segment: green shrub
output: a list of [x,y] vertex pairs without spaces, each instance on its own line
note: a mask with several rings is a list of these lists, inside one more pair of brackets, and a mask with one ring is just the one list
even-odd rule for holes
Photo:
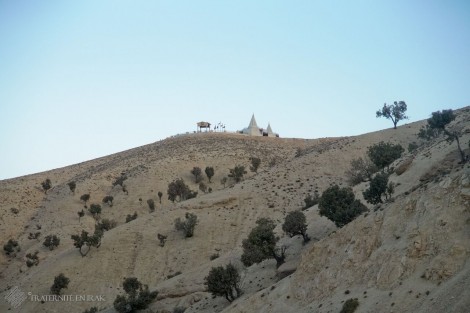
[[135,211],[133,215],[128,214],[126,217],[126,223],[133,221],[133,220],[137,219],[138,215]]
[[197,196],[197,192],[192,192],[189,188],[185,183],[183,179],[177,179],[169,184],[168,187],[167,194],[168,192],[168,199],[173,202],[179,197],[179,201],[182,201],[193,198]]
[[382,196],[386,194],[387,190],[388,178],[388,174],[386,173],[380,173],[375,176],[371,181],[368,189],[366,189],[363,193],[364,199],[369,203],[374,204],[383,203],[382,198]]
[[213,167],[206,167],[205,170],[206,175],[208,178],[210,184],[211,182],[211,178],[214,176],[215,172]]
[[51,251],[55,249],[60,243],[60,239],[58,236],[54,235],[50,235],[46,236],[44,241],[43,244],[46,247],[50,249]]
[[191,169],[191,173],[195,178],[195,182],[198,183],[202,180],[202,172],[201,168],[197,167],[193,167],[192,171]]
[[15,253],[20,251],[20,247],[17,241],[12,239],[9,239],[7,243],[3,246],[3,248],[6,254],[10,256],[11,255],[15,255]]
[[313,197],[310,195],[306,195],[308,196],[304,199],[305,205],[303,208],[304,210],[309,208],[317,204],[318,204],[320,197],[317,191],[315,191]]
[[229,169],[230,174],[227,176],[233,178],[236,182],[240,182],[243,178],[244,174],[246,174],[245,167],[240,165],[238,165],[233,168],[234,169]]
[[50,289],[51,294],[58,295],[59,295],[62,289],[66,289],[67,288],[70,281],[70,279],[66,277],[62,272],[61,274],[60,274],[54,278],[54,282]]
[[340,313],[351,313],[355,312],[359,305],[359,302],[357,298],[351,299],[353,298],[346,300],[344,304],[343,303],[342,311],[341,309]]
[[90,194],[83,194],[80,198],[80,200],[84,202],[84,207],[87,208],[87,202],[88,202],[90,198]]
[[408,152],[411,153],[415,152],[418,149],[419,145],[415,142],[411,142],[410,144],[409,142],[408,148]]
[[104,204],[108,204],[111,208],[113,205],[113,200],[114,200],[113,196],[108,196],[110,195],[106,196],[105,196],[102,201]]
[[285,262],[285,247],[277,248],[276,244],[279,239],[274,233],[275,224],[270,218],[261,218],[256,221],[256,226],[251,231],[247,239],[244,239],[242,243],[243,249],[243,253],[241,257],[241,260],[245,266],[251,266],[252,264],[259,263],[266,259],[275,258],[278,266]]
[[215,296],[224,296],[230,303],[241,295],[240,282],[240,275],[238,271],[232,264],[228,264],[225,268],[221,266],[211,268],[211,269],[207,277],[205,277],[205,284],[207,287],[207,291],[211,292]]
[[250,170],[253,172],[257,173],[257,171],[261,163],[261,162],[260,158],[255,157],[251,157],[250,159],[251,163]]
[[149,199],[148,198],[147,203],[149,207],[150,212],[154,212],[155,210],[155,203],[153,199]]
[[96,224],[96,228],[104,232],[104,231],[108,231],[116,227],[117,224],[116,221],[108,219],[103,219],[98,223]]
[[102,210],[101,205],[97,204],[91,204],[89,210],[89,211],[96,220],[100,215]]
[[52,185],[51,181],[48,177],[46,180],[41,183],[41,185],[43,189],[45,194],[47,194],[47,192],[50,188],[51,190]]
[[381,141],[377,144],[370,146],[367,153],[372,162],[380,169],[384,170],[386,166],[388,170],[390,164],[397,159],[400,158],[404,150],[402,146],[398,144],[395,145]]
[[351,188],[341,188],[337,185],[333,185],[323,192],[319,202],[319,213],[321,216],[325,216],[329,219],[334,222],[337,227],[342,227],[352,221],[359,215],[368,210],[360,201],[355,199],[355,196]]
[[350,169],[346,171],[345,175],[347,180],[349,184],[353,186],[363,182],[365,182],[371,179],[373,174],[378,170],[377,166],[371,161],[369,157],[363,157],[365,158],[360,157],[351,161],[350,165]]
[[[82,231],[80,235],[72,235],[71,238],[74,242],[74,246],[79,249],[80,254],[84,257],[86,256],[91,249],[91,247],[94,247],[99,248],[101,244],[101,240],[103,236],[103,231],[97,227],[95,227],[94,235],[90,236],[89,237],[89,233],[83,230]],[[88,249],[83,250],[83,247],[85,247]]]
[[306,218],[304,213],[299,211],[293,211],[288,213],[282,226],[283,231],[287,233],[291,237],[298,235],[300,235],[303,237],[304,243],[309,241],[310,239],[307,233],[306,234],[307,229]]
[[194,233],[194,229],[198,222],[197,220],[197,216],[195,214],[191,213],[186,213],[185,216],[186,220],[184,221],[183,221],[179,218],[178,217],[175,221],[175,226],[176,230],[180,231],[184,231],[185,237],[192,237]]
[[123,282],[123,288],[127,295],[118,295],[115,300],[113,304],[117,312],[122,313],[130,313],[146,309],[151,302],[157,297],[158,293],[157,291],[150,292],[147,285],[143,285],[137,278],[133,277],[128,277]]
[[66,184],[69,186],[70,191],[74,194],[75,194],[76,184],[75,180],[70,182]]
[[28,253],[26,256],[27,259],[26,262],[27,267],[37,266],[39,264],[39,260],[38,255],[39,251],[35,251],[35,253],[34,254]]

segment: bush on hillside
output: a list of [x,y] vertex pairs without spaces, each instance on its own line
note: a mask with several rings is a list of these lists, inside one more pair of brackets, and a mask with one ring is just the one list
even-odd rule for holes
[[371,161],[369,157],[363,157],[365,158],[360,157],[351,161],[350,165],[350,169],[346,171],[346,178],[349,184],[353,186],[363,182],[369,181],[374,173],[378,170],[377,166]]
[[306,218],[304,213],[299,211],[293,211],[289,212],[285,218],[285,222],[282,226],[283,231],[291,237],[293,237],[297,235],[301,235],[303,237],[304,243],[308,242],[310,239],[307,233],[307,229]]
[[386,166],[388,170],[391,163],[397,159],[400,158],[404,150],[402,146],[398,144],[395,145],[381,141],[377,144],[370,146],[367,153],[372,162],[380,169],[381,169],[383,172]]
[[285,261],[285,247],[277,248],[276,244],[279,239],[274,233],[275,224],[270,218],[261,218],[256,221],[257,225],[252,229],[247,239],[244,239],[242,243],[243,249],[243,253],[241,257],[241,260],[245,266],[250,266],[253,264],[262,262],[263,260],[272,258],[276,259],[278,268]]
[[388,180],[389,175],[386,173],[378,173],[370,182],[369,188],[364,191],[363,194],[364,199],[369,203],[374,204],[383,203],[382,198],[383,195],[386,195],[387,192]]
[[244,174],[246,174],[245,167],[240,165],[238,165],[233,168],[234,169],[229,169],[229,172],[228,177],[233,178],[236,182],[240,182],[243,178]]
[[70,279],[66,277],[62,272],[61,274],[60,274],[54,278],[54,282],[50,289],[51,294],[58,295],[60,295],[61,290],[67,288],[70,281]]
[[139,310],[143,310],[147,308],[150,303],[157,297],[158,293],[157,291],[150,292],[147,285],[143,285],[137,278],[133,277],[129,277],[124,280],[122,285],[126,295],[118,295],[114,301],[113,305],[117,312],[122,313],[128,313],[135,312]]
[[184,221],[183,221],[179,218],[178,217],[175,221],[175,226],[176,230],[180,231],[184,231],[183,232],[186,238],[192,237],[194,233],[194,229],[198,222],[197,220],[197,216],[195,214],[191,213],[186,213],[185,216],[186,220]]
[[253,172],[257,173],[257,171],[261,163],[261,162],[260,158],[255,157],[251,157],[250,159],[251,163],[250,170]]
[[3,247],[4,250],[7,255],[10,256],[14,255],[21,250],[19,245],[17,241],[12,239],[9,239],[8,241]]
[[202,171],[200,167],[193,167],[192,171],[191,169],[191,173],[195,178],[195,182],[198,183],[202,180]]
[[44,240],[43,245],[51,250],[51,251],[58,247],[60,243],[60,239],[58,236],[54,235],[47,235]]
[[211,178],[214,176],[215,172],[213,167],[206,167],[205,170],[206,175],[208,178],[210,184],[211,182]]
[[213,296],[222,296],[226,298],[229,302],[233,301],[241,295],[240,282],[241,277],[238,271],[232,264],[228,264],[225,268],[221,266],[211,268],[211,269],[207,277],[205,277],[205,284],[207,287],[207,291],[212,293]]
[[352,221],[359,215],[367,210],[364,204],[357,200],[351,188],[341,188],[337,185],[333,185],[323,192],[319,202],[319,213],[321,216],[325,216],[329,219],[334,222],[337,227],[342,227]]
[[42,182],[41,185],[43,190],[46,195],[47,193],[47,192],[50,188],[51,190],[52,185],[51,180],[48,178]]

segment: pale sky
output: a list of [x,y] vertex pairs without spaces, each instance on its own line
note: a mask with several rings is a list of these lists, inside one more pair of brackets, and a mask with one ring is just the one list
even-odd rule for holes
[[385,101],[406,100],[410,122],[426,118],[434,111],[470,105],[470,1],[286,1],[130,1],[103,0],[97,1],[28,1],[0,0],[0,180],[73,164],[157,141],[176,134],[195,131],[197,121],[223,122],[231,132],[247,126],[253,112],[261,128],[268,124],[283,137],[313,138],[354,135],[392,127],[391,121],[374,117]]

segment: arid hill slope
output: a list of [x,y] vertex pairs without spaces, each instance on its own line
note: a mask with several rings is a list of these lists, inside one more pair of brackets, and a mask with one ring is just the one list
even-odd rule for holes
[[[419,149],[415,155],[405,154],[397,163],[412,159],[409,169],[399,176],[393,174],[390,179],[398,184],[392,202],[374,208],[340,230],[324,217],[320,217],[316,206],[305,211],[309,224],[310,243],[302,245],[300,238],[288,238],[282,234],[281,225],[287,212],[300,209],[307,194],[324,190],[332,183],[346,185],[344,174],[353,158],[364,155],[368,146],[383,140],[401,144],[406,148],[415,138],[423,121],[392,129],[351,137],[308,140],[298,139],[256,138],[230,134],[196,134],[176,137],[106,157],[59,169],[0,182],[0,231],[5,242],[10,238],[18,240],[22,250],[14,257],[0,255],[0,312],[10,308],[4,297],[10,287],[16,286],[35,295],[47,294],[55,276],[63,272],[71,281],[64,294],[104,295],[106,301],[98,303],[84,302],[37,302],[26,300],[17,310],[23,312],[81,312],[93,305],[110,312],[116,295],[122,294],[122,278],[134,276],[160,294],[150,308],[154,312],[171,312],[177,306],[186,307],[189,312],[339,312],[343,301],[352,297],[360,299],[359,312],[444,312],[464,312],[470,306],[468,257],[470,252],[469,229],[470,169],[458,163],[455,143],[450,145],[441,138]],[[259,217],[270,217],[278,223],[276,230],[287,250],[287,262],[279,270],[271,260],[245,269],[240,262],[241,244]],[[105,233],[101,246],[93,249],[83,258],[73,245],[70,236],[84,230],[93,232],[95,220],[88,212],[79,222],[77,212],[84,208],[79,196],[90,192],[90,203],[100,203],[104,209],[101,218],[116,220],[117,227]],[[204,279],[212,266],[224,265],[230,262],[237,266],[242,274],[243,296],[230,304],[223,298],[213,298],[205,290]],[[199,193],[196,198],[174,204],[168,201],[166,193],[168,183],[182,177],[192,190],[198,190],[190,171],[194,166],[215,168],[215,175],[207,185],[213,189],[212,193]],[[262,164],[257,174],[249,172],[245,180],[237,184],[230,180],[225,187],[220,182],[237,163],[248,167],[250,156],[260,157]],[[185,239],[181,233],[174,230],[173,221],[187,212],[195,213],[199,220],[194,237]],[[470,130],[469,109],[462,109],[452,126]],[[43,237],[55,233],[61,240],[59,247],[51,252],[42,245]],[[39,251],[40,265],[29,268],[25,265],[25,254]],[[126,193],[111,184],[122,173],[127,174]],[[51,179],[54,187],[45,195],[39,185],[46,177]],[[158,245],[157,232],[169,236],[164,248]],[[114,197],[114,206],[103,205],[101,201],[106,194]],[[154,199],[156,211],[150,214],[146,199]],[[41,232],[40,240],[28,239],[29,232]],[[73,180],[78,184],[74,195],[66,183]],[[126,215],[138,213],[136,220],[125,224]],[[368,184],[353,187],[359,197]],[[470,137],[466,132],[460,142],[467,143]],[[158,191],[163,192],[162,205],[158,200]],[[218,250],[220,258],[209,260]],[[16,208],[20,211],[15,215],[10,208]]]

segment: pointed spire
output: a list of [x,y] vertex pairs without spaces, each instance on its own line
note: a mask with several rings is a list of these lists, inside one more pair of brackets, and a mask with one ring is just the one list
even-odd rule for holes
[[254,127],[258,128],[255,118],[254,114],[253,114],[249,125],[248,128]]

